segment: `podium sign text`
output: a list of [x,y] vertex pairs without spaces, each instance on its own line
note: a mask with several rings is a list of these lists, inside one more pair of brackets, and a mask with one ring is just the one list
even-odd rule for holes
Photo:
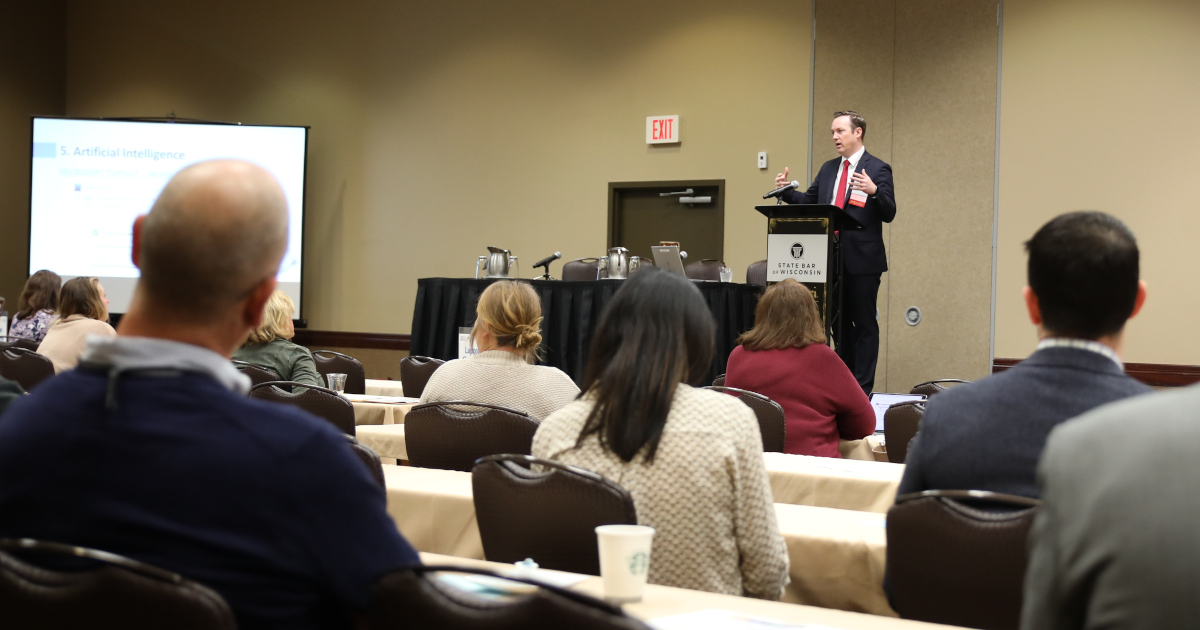
[[767,282],[777,282],[790,278],[803,283],[825,283],[828,263],[828,237],[824,234],[769,234],[768,239],[767,268]]

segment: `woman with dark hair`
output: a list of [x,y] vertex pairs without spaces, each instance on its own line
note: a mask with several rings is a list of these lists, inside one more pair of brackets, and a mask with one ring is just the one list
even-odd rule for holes
[[699,291],[686,278],[649,267],[624,282],[602,313],[591,344],[581,398],[545,418],[534,438],[532,454],[591,470],[622,484],[634,498],[639,524],[655,528],[649,574],[650,583],[777,600],[788,581],[788,556],[778,528],[763,457],[760,432],[754,413],[735,397],[692,387],[708,375],[714,350],[715,324]]
[[76,367],[86,345],[87,336],[116,337],[116,332],[108,322],[108,300],[103,287],[96,277],[76,277],[63,284],[60,294],[59,319],[52,325],[38,348],[38,352],[51,360],[57,373]]
[[28,339],[41,343],[44,338],[53,320],[59,301],[59,293],[62,283],[61,276],[49,270],[39,270],[28,279],[18,300],[18,309],[15,314],[8,335]]
[[792,279],[773,284],[764,292],[756,308],[754,327],[740,337],[728,360],[725,385],[755,392],[770,398],[784,407],[786,422],[785,452],[789,453],[838,458],[839,438],[858,441],[875,430],[875,416],[869,400],[843,361],[825,344],[826,338],[814,298],[808,288]]

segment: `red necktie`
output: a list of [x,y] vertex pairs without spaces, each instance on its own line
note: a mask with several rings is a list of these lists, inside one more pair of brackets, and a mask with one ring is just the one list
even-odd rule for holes
[[834,204],[839,208],[844,208],[846,194],[848,175],[848,171],[850,164],[849,160],[844,160],[841,174],[839,177],[837,191],[834,200]]

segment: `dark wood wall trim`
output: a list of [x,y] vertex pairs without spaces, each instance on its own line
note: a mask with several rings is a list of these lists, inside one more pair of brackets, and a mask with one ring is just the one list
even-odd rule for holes
[[365,333],[297,329],[293,342],[305,346],[317,346],[347,348],[365,348],[409,351],[411,336],[406,334]]
[[[1191,385],[1200,381],[1200,366],[1188,365],[1157,364],[1139,363],[1125,363],[1125,370],[1128,375],[1148,385],[1156,387],[1179,387]],[[994,358],[992,372],[1001,372],[1017,364],[1020,359]]]

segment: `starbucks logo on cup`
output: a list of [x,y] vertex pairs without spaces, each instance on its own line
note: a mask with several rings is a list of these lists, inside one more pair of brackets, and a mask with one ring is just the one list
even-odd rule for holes
[[645,574],[648,568],[648,555],[644,552],[639,551],[630,555],[628,560],[629,564],[629,568],[632,575],[639,576]]
[[804,247],[802,243],[796,242],[791,245],[791,254],[794,259],[798,259],[802,258],[804,251]]

